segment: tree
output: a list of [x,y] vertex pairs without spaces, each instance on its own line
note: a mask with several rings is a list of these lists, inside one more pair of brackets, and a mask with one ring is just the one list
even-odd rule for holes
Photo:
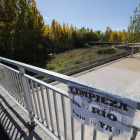
[[117,33],[117,42],[122,42],[122,33],[123,32],[119,31]]
[[109,41],[110,36],[112,31],[108,26],[105,32],[105,41]]
[[122,42],[125,42],[126,41],[126,37],[127,35],[125,29],[123,29],[122,34]]
[[0,16],[1,24],[2,26],[0,28],[2,36],[0,38],[2,38],[1,41],[0,45],[1,53],[0,55],[6,57],[19,60],[20,61],[28,62],[26,61],[40,60],[43,56],[39,54],[41,51],[44,38],[45,37],[43,37],[46,26],[44,24],[43,18],[39,11],[37,10],[35,1],[33,0],[0,0]]
[[140,3],[139,6],[139,11],[137,6],[136,9],[134,11],[133,19],[130,15],[130,23],[128,27],[128,32],[127,37],[129,40],[129,42],[134,42],[132,43],[140,41]]

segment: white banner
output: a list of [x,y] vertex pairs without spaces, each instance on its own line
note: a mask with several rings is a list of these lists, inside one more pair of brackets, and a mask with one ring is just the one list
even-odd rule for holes
[[112,136],[117,136],[128,137],[130,133],[135,113],[135,110],[137,106],[137,102],[135,102],[129,99],[123,98],[95,89],[90,88],[82,86],[68,82],[68,89],[69,97],[71,100],[71,115],[75,118],[80,122],[87,125],[92,126],[96,129],[102,132]]

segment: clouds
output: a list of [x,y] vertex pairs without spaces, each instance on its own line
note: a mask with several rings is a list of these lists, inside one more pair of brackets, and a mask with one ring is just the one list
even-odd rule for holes
[[42,17],[46,20],[49,18],[46,17]]

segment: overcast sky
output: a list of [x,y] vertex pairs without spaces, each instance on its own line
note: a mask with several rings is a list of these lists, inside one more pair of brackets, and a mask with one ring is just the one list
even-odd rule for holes
[[108,27],[109,27],[113,30],[118,30],[127,29],[130,20],[130,16],[133,16],[134,9],[139,6],[140,1],[138,0],[36,0],[38,10],[39,10],[44,18],[45,24],[51,25],[52,18],[62,24],[63,22],[67,23],[71,26],[71,23],[78,28],[80,28],[84,26],[86,28],[92,28],[94,32],[95,31],[98,30],[105,31],[107,26]]

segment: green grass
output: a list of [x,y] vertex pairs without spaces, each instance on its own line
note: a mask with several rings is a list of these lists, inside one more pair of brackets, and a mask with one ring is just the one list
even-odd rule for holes
[[[81,64],[79,63],[90,61],[95,59],[102,58],[113,54],[102,53],[104,54],[98,54],[99,49],[100,50],[105,50],[113,48],[110,46],[103,47],[99,46],[92,46],[87,48],[82,48],[69,51],[68,51],[61,53],[57,54],[53,54],[50,59],[51,60],[46,61],[46,66],[45,64],[44,68],[50,70],[55,70],[62,69],[62,68],[77,64]],[[115,48],[116,54],[123,52],[127,51],[126,50],[125,48],[119,49],[120,48]]]

